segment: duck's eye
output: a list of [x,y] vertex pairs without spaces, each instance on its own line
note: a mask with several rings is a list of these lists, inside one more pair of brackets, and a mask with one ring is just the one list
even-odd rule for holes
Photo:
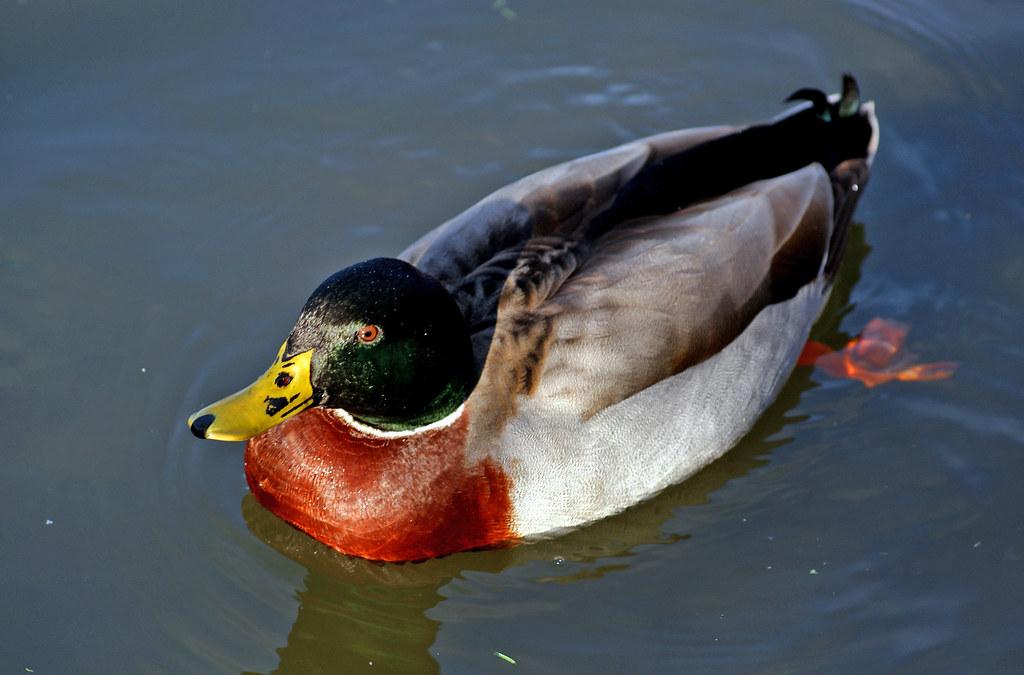
[[275,385],[280,388],[288,386],[292,381],[292,376],[287,372],[282,372],[278,374],[275,380]]
[[377,341],[381,335],[381,330],[377,325],[368,324],[359,329],[356,333],[356,336],[359,341],[364,344],[371,344]]

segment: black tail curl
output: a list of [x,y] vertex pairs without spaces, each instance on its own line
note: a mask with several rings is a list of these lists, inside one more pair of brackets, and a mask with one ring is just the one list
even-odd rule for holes
[[842,80],[842,96],[834,103],[830,102],[826,94],[819,89],[803,88],[798,90],[788,97],[784,102],[792,102],[804,100],[809,101],[812,105],[812,109],[819,118],[826,122],[831,122],[833,119],[851,117],[857,114],[860,109],[860,97],[859,88],[855,78],[850,73],[844,73]]
[[830,175],[839,164],[848,159],[867,157],[872,130],[868,117],[861,109],[859,88],[853,75],[843,74],[841,95],[834,103],[820,90],[806,88],[796,91],[787,100],[808,100],[812,105],[769,123],[750,126],[691,148],[648,165],[629,181],[612,204],[594,217],[588,227],[588,236],[598,236],[624,220],[646,216],[667,214],[703,200],[714,198],[749,183],[786,174],[812,163],[820,163]]

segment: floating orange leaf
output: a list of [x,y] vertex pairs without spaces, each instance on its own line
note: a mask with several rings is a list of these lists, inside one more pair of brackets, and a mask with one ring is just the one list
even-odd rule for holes
[[862,333],[840,350],[836,351],[819,342],[809,340],[798,360],[798,365],[813,365],[835,377],[859,380],[869,388],[893,380],[908,381],[931,381],[950,378],[957,368],[956,362],[946,361],[923,364],[916,363],[917,356],[903,348],[909,328],[906,324],[874,317],[867,325]]

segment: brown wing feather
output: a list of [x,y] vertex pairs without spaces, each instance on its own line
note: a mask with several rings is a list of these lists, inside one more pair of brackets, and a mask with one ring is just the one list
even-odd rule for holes
[[520,249],[529,238],[576,226],[584,217],[612,199],[623,185],[645,165],[722,135],[735,131],[734,127],[719,126],[667,132],[542,170],[496,191],[459,215],[431,231],[410,246],[398,256],[437,278],[444,284],[452,284],[505,251]]
[[[827,120],[802,107],[768,124],[745,128],[715,127],[666,133],[547,169],[502,189],[422,238],[400,256],[444,283],[470,321],[481,378],[467,404],[474,408],[473,427],[491,438],[514,412],[517,395],[535,396],[585,418],[673,374],[713,356],[734,340],[767,305],[784,301],[837,264],[860,183],[864,183],[878,137],[872,110],[866,104],[857,116],[835,122],[842,138],[826,134]],[[862,135],[867,146],[848,148],[840,143]]]
[[[822,167],[813,165],[787,175],[751,184],[720,198],[669,215],[626,222],[595,241],[569,247],[560,267],[546,281],[548,298],[524,302],[521,292],[510,290],[534,272],[529,262],[520,265],[507,283],[499,311],[495,337],[478,390],[508,391],[548,398],[573,406],[583,418],[715,353],[736,337],[762,308],[774,300],[773,288],[792,285],[795,278],[815,277],[821,271],[832,225],[832,187]],[[539,372],[509,377],[509,364]],[[577,253],[584,244],[588,249],[585,259]]]
[[451,293],[470,325],[475,356],[481,370],[495,334],[498,307],[508,280],[517,269],[513,286],[541,301],[558,279],[548,274],[545,249],[552,241],[558,245],[573,240],[591,215],[609,203],[627,181],[648,164],[734,130],[730,127],[720,126],[668,132],[543,170],[505,187],[482,200],[471,208],[422,237],[398,256],[437,278]]

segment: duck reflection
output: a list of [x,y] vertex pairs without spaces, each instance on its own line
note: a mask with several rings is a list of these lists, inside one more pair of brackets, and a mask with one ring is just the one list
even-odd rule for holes
[[[768,408],[748,435],[726,455],[690,479],[622,513],[556,538],[507,549],[461,553],[420,563],[380,564],[343,556],[289,526],[262,507],[248,494],[242,501],[242,514],[252,534],[307,569],[304,587],[298,591],[299,609],[285,645],[278,649],[279,664],[272,672],[282,675],[321,673],[439,673],[439,665],[431,651],[441,624],[430,617],[430,610],[443,600],[442,586],[467,572],[498,573],[511,567],[537,562],[566,561],[565,573],[537,577],[538,582],[570,583],[603,576],[628,567],[628,558],[637,546],[675,543],[690,537],[667,526],[684,507],[706,503],[710,495],[726,483],[768,463],[772,450],[792,440],[783,433],[786,426],[803,418],[791,414],[803,393],[815,386],[810,368],[798,368],[774,404]],[[854,224],[849,232],[846,252],[832,297],[811,336],[832,344],[846,342],[851,336],[839,330],[843,317],[851,311],[850,296],[870,247],[865,242],[863,225]]]

